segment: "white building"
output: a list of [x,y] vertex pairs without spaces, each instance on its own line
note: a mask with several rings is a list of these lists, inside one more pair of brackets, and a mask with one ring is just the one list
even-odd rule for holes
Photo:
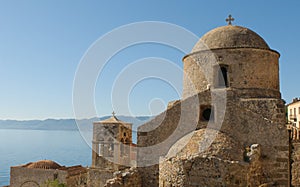
[[297,128],[300,128],[300,98],[294,98],[292,102],[293,103],[291,103],[287,105],[288,119],[289,123],[293,123]]
[[288,120],[289,128],[290,129],[292,130],[292,135],[293,139],[299,140],[300,138],[300,98],[294,98],[292,102],[287,105]]

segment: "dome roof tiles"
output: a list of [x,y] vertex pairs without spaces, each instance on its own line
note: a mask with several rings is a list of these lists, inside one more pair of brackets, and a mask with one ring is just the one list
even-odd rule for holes
[[63,166],[61,166],[57,163],[53,161],[49,160],[40,160],[42,161],[33,162],[29,163],[23,167],[34,169],[58,169],[62,167]]

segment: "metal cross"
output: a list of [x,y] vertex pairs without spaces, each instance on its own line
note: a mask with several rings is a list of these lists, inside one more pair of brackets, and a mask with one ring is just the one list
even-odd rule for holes
[[112,115],[115,116],[115,112],[113,110]]
[[232,21],[234,21],[234,19],[230,14],[226,20],[227,23],[228,21],[228,25],[232,25]]

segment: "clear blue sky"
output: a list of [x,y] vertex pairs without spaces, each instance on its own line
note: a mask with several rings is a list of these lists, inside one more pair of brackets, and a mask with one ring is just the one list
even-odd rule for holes
[[[200,37],[209,30],[226,24],[224,20],[231,13],[236,20],[234,24],[247,27],[257,32],[266,40],[270,47],[281,53],[280,64],[281,92],[284,99],[289,102],[293,97],[300,96],[300,88],[297,81],[300,64],[298,57],[300,37],[300,1],[263,1],[259,0],[245,1],[236,0],[226,1],[215,0],[207,1],[194,0],[190,1],[164,1],[154,0],[148,1],[134,0],[78,1],[70,1],[51,0],[40,1],[36,0],[16,1],[12,0],[8,1],[2,0],[0,4],[0,83],[1,87],[0,98],[0,119],[35,119],[58,118],[73,118],[72,97],[73,80],[80,60],[90,45],[101,36],[115,28],[127,24],[140,21],[161,21],[173,23],[186,28]],[[117,75],[124,65],[144,57],[160,57],[168,59],[182,67],[181,58],[185,55],[180,52],[166,47],[153,45],[142,45],[128,50],[112,59],[120,63],[112,63],[111,67],[108,66],[103,76],[107,81],[98,82],[95,90],[97,94],[95,98],[97,111],[100,116],[110,114],[112,110],[109,92],[104,91],[110,88],[113,81],[112,77]],[[149,102],[154,98],[159,98],[166,104],[169,100],[173,100],[179,97],[177,92],[169,85],[161,81],[153,80],[147,80],[135,87],[130,97],[131,109],[134,115],[147,115],[158,112],[163,109],[163,105],[157,99],[154,103],[153,111],[149,110]],[[113,106],[118,114],[126,114],[125,110],[119,112],[117,106]]]

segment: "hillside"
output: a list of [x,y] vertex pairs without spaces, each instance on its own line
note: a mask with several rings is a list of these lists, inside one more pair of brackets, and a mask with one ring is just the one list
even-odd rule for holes
[[[110,116],[103,116],[105,117],[97,118],[83,119],[79,120],[71,119],[57,119],[35,120],[28,120],[24,121],[14,120],[0,120],[0,129],[9,129],[40,130],[69,130],[71,131],[78,130],[78,128],[77,124],[81,125],[79,126],[84,126],[86,130],[91,130],[93,122],[96,121],[103,120],[109,117]],[[116,116],[121,120],[133,124],[133,130],[135,130],[137,126],[138,126],[144,123],[152,117],[146,116],[139,116],[135,117],[127,116]]]

